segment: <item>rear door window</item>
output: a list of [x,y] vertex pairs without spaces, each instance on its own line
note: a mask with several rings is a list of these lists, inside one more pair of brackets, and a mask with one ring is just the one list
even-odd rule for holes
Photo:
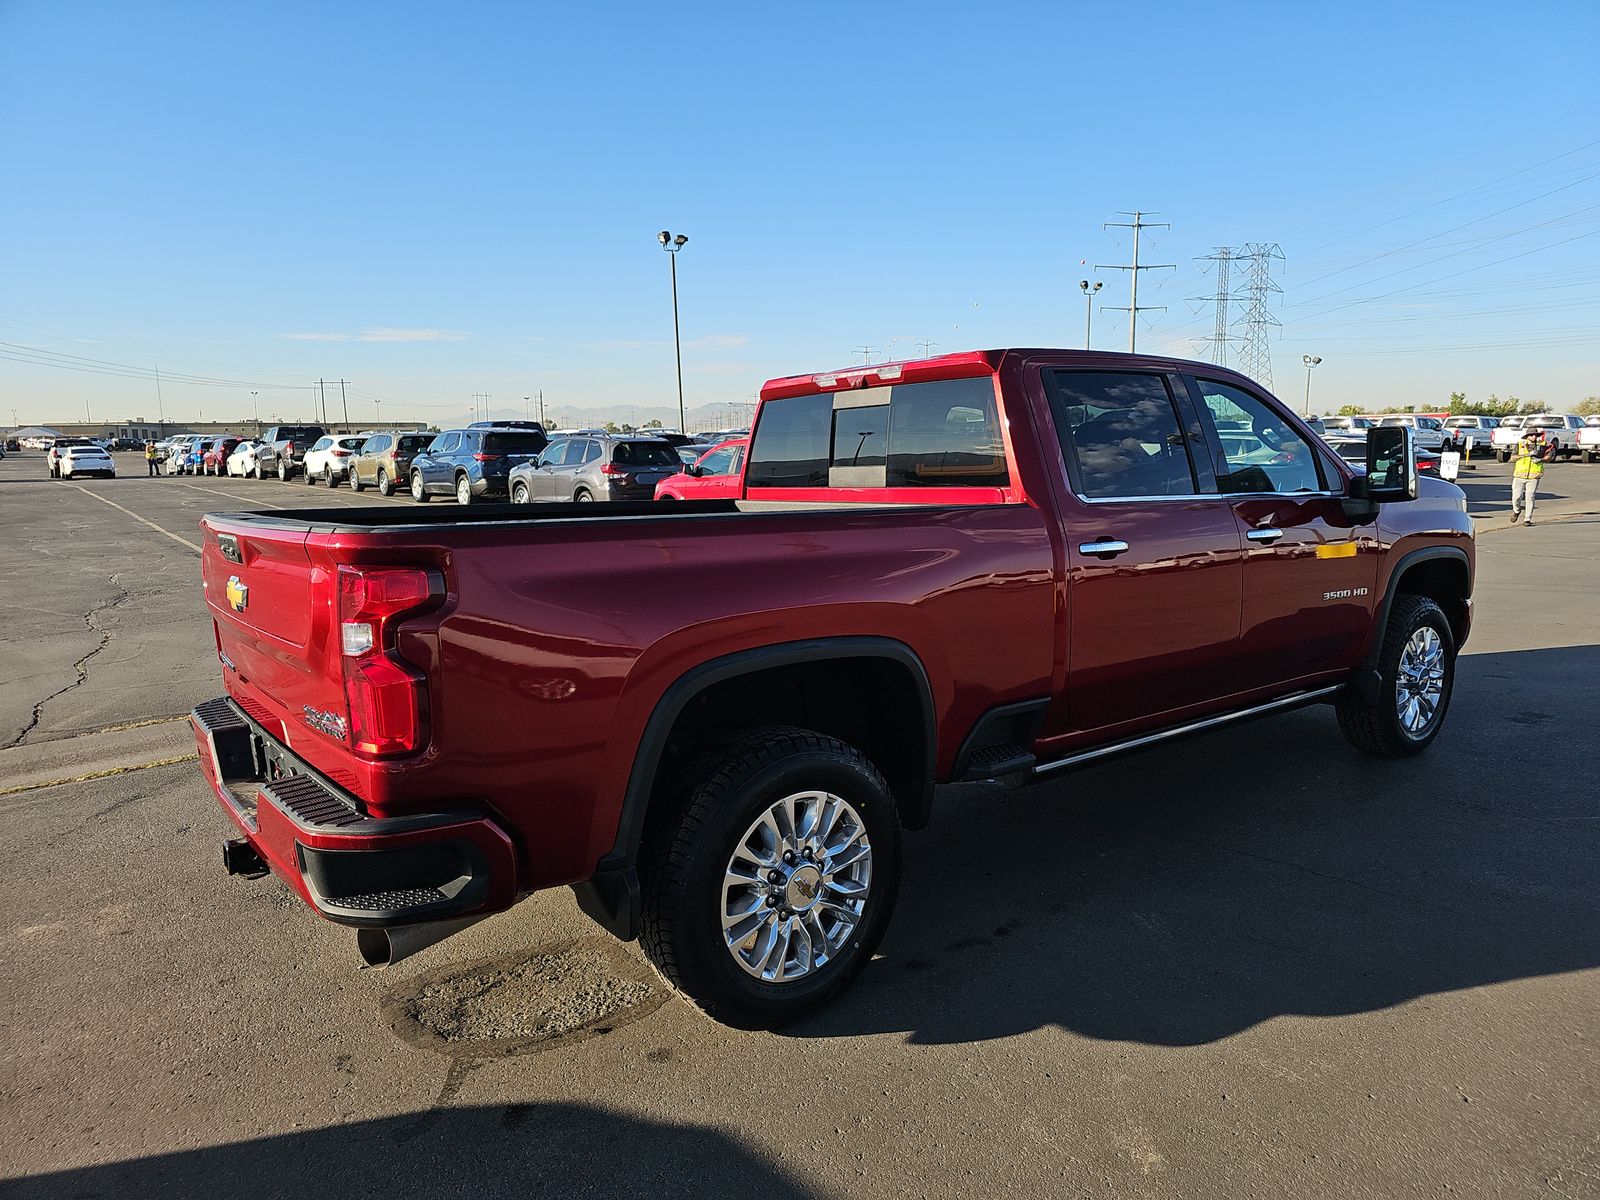
[[1057,371],[1048,374],[1058,435],[1074,490],[1084,497],[1096,499],[1192,496],[1199,491],[1186,439],[1175,404],[1162,375],[1136,373]]
[[763,405],[757,427],[746,481],[750,487],[821,487],[828,483],[833,406],[831,393],[768,401]]
[[886,476],[889,487],[942,486],[1007,487],[1009,480],[992,379],[985,377],[933,382],[892,388],[891,402],[890,445]]

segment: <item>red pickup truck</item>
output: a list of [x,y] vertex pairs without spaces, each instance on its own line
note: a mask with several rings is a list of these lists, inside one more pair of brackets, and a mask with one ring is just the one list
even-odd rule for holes
[[929,822],[937,785],[966,780],[1030,781],[1105,756],[1297,705],[1331,703],[1346,737],[1363,751],[1395,758],[1423,751],[1440,731],[1470,619],[1475,545],[1461,490],[1415,473],[1409,429],[1374,429],[1365,471],[1334,454],[1289,408],[1242,376],[1197,362],[1086,352],[1006,349],[777,380],[764,387],[739,500],[210,514],[203,520],[203,579],[227,693],[192,714],[203,769],[240,833],[223,855],[233,873],[276,872],[322,916],[354,927],[367,962],[391,962],[538,889],[573,884],[584,910],[621,938],[638,938],[662,975],[719,1020],[743,1026],[779,1025],[829,1000],[864,966],[886,928],[899,882],[902,832]]

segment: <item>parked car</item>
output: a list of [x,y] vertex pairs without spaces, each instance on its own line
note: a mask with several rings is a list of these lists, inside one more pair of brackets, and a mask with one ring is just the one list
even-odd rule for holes
[[686,467],[695,463],[704,455],[716,447],[717,442],[694,442],[674,446],[675,451],[682,463]]
[[4,449],[9,452],[20,452],[21,446],[18,438],[6,438],[4,444]]
[[361,435],[328,435],[318,440],[303,455],[302,470],[305,482],[308,486],[320,480],[332,488],[345,478],[350,463],[363,447],[367,439]]
[[256,439],[247,439],[239,442],[225,461],[224,472],[229,477],[247,477],[253,475],[258,478],[262,477],[260,466],[260,453],[264,444]]
[[1328,435],[1353,432],[1362,436],[1366,430],[1371,428],[1375,423],[1371,418],[1360,416],[1331,416],[1323,418],[1324,432]]
[[742,473],[748,445],[748,438],[725,442],[708,450],[682,471],[664,480],[656,486],[654,495],[656,500],[692,500],[738,498],[742,489]]
[[62,461],[66,450],[75,447],[94,447],[104,452],[92,439],[85,437],[60,437],[53,440],[46,453],[47,470],[50,477],[59,477],[62,473],[63,465]]
[[[1129,355],[1028,350],[982,352],[770,381],[761,391],[740,503],[510,506],[422,522],[381,506],[348,508],[334,525],[316,513],[211,513],[201,521],[203,600],[213,621],[226,694],[192,712],[201,768],[237,832],[223,859],[238,874],[275,873],[321,916],[352,926],[368,963],[391,963],[539,889],[575,883],[583,910],[620,937],[636,938],[663,976],[715,1018],[742,1026],[777,1026],[825,1005],[872,959],[895,904],[903,832],[928,823],[938,783],[1002,778],[1021,783],[1203,729],[1307,705],[1332,703],[1346,737],[1365,753],[1398,760],[1426,751],[1446,721],[1457,653],[1471,632],[1474,540],[1462,490],[1411,470],[1412,429],[1371,430],[1364,473],[1350,469],[1285,406],[1246,377],[1214,365]],[[1229,461],[1216,435],[1223,417],[1290,456],[1268,464]],[[1238,773],[1200,743],[1186,759],[1189,772]],[[1387,790],[1404,792],[1406,773],[1390,769]]]
[[167,474],[175,475],[198,474],[202,460],[202,447],[205,440],[201,435],[180,435],[171,442],[166,461]]
[[511,500],[519,504],[553,501],[653,500],[657,484],[678,473],[682,465],[672,445],[660,438],[625,435],[593,436],[554,440],[533,463],[524,463],[512,470],[510,478]]
[[1600,420],[1591,419],[1592,423],[1586,422],[1584,427],[1576,432],[1575,441],[1583,462],[1591,464],[1600,459]]
[[514,467],[533,461],[549,443],[542,431],[514,430],[490,426],[445,431],[436,436],[426,449],[412,459],[407,480],[414,501],[426,502],[435,494],[454,495],[458,503],[465,505],[484,499],[505,499],[509,493],[509,477]]
[[320,425],[277,425],[267,429],[260,438],[266,447],[257,454],[262,473],[275,473],[281,482],[288,482],[303,471],[304,454],[328,433]]
[[1465,449],[1467,439],[1471,437],[1475,449],[1480,449],[1486,452],[1491,448],[1493,430],[1499,425],[1499,418],[1488,416],[1450,416],[1444,421],[1445,448],[1459,452]]
[[404,485],[409,478],[410,466],[415,456],[427,447],[434,435],[425,433],[391,432],[379,431],[367,438],[360,451],[349,463],[349,477],[352,488],[358,492],[368,485],[376,487],[380,494],[387,497],[393,495],[397,485]]
[[51,452],[57,454],[57,476],[62,479],[71,479],[85,475],[99,475],[114,479],[116,472],[114,462],[109,452],[97,443],[87,439],[59,445]]
[[1377,417],[1377,423],[1381,426],[1408,426],[1414,430],[1417,444],[1423,448],[1439,453],[1443,451],[1445,438],[1443,430],[1443,422],[1440,418],[1422,415],[1402,414],[1393,414]]
[[210,439],[202,443],[201,456],[201,474],[220,476],[226,473],[228,458],[243,440],[233,435]]

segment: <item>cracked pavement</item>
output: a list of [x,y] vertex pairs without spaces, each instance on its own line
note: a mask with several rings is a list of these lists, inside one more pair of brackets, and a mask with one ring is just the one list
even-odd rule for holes
[[[181,713],[221,689],[193,553],[104,504],[44,480],[40,455],[0,460],[0,577],[6,590],[0,720],[0,1031],[0,1188],[8,1197],[301,1195],[314,1184],[334,1195],[609,1195],[1245,1197],[1600,1197],[1600,799],[1594,781],[1600,673],[1600,519],[1600,467],[1562,466],[1536,526],[1482,539],[1476,621],[1446,729],[1427,757],[1403,764],[1367,761],[1346,747],[1326,709],[1304,710],[1093,767],[1016,794],[973,787],[941,795],[930,830],[908,837],[900,906],[880,956],[834,1008],[782,1034],[738,1034],[708,1022],[676,998],[617,1010],[650,975],[633,947],[570,956],[553,969],[524,970],[596,938],[566,891],[541,894],[383,973],[359,970],[350,932],[315,919],[277,882],[226,879],[216,846],[232,830],[191,761],[145,766],[193,751]],[[84,485],[182,538],[207,507],[380,501],[271,483],[126,479]],[[510,1035],[549,1019],[592,993],[604,1014],[578,1036],[537,1045]],[[457,1043],[404,1026],[441,995],[446,1019],[508,1036]]]

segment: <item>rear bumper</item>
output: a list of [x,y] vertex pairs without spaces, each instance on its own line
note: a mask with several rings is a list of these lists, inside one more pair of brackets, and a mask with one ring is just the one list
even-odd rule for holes
[[359,802],[297,758],[225,696],[199,705],[190,715],[202,769],[222,806],[260,858],[322,916],[337,923],[360,927],[395,927],[499,911],[510,906],[517,894],[516,848],[503,829],[482,814],[464,810],[381,819],[368,815]]

